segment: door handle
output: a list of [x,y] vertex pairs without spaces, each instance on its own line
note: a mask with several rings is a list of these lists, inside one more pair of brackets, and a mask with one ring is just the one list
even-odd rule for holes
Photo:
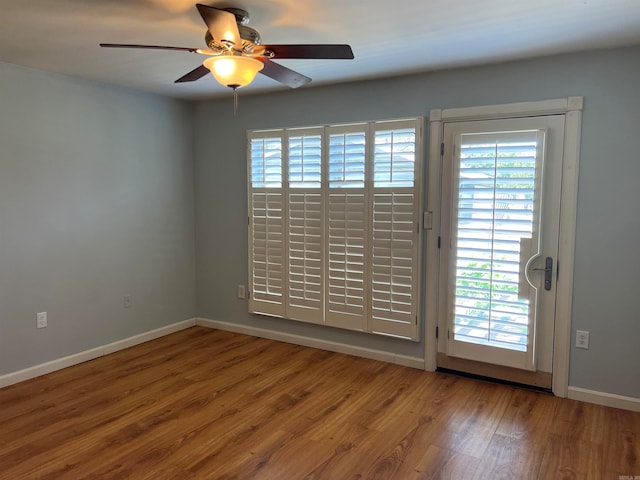
[[551,290],[552,277],[553,265],[553,257],[546,257],[545,262],[545,268],[532,268],[533,271],[545,271],[544,280],[544,287],[547,291]]

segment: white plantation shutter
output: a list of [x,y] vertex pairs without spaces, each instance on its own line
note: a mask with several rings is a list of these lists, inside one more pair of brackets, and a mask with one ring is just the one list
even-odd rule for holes
[[288,308],[287,312],[290,318],[314,322],[322,322],[323,290],[323,265],[322,252],[323,246],[322,223],[322,198],[320,194],[290,192],[289,196],[288,241]]
[[417,231],[414,212],[415,208],[414,195],[410,193],[406,194],[388,192],[374,194],[373,209],[372,301],[372,330],[403,336],[410,336],[416,323],[414,304],[417,292],[415,288],[416,273],[415,256]]
[[374,187],[378,188],[391,187],[396,189],[404,187],[414,189],[417,182],[416,149],[416,126],[414,120],[402,126],[397,121],[393,127],[384,124],[378,125],[375,132],[373,165]]
[[418,169],[416,165],[416,122],[404,124],[381,125],[375,132],[373,167],[374,184],[372,205],[373,213],[372,289],[371,314],[371,331],[413,338],[417,337],[418,253],[418,226],[419,204],[416,186]]
[[285,312],[283,303],[284,283],[284,200],[282,190],[282,175],[281,171],[282,157],[282,138],[278,136],[257,136],[250,139],[249,153],[250,169],[249,207],[251,223],[249,245],[250,268],[249,287],[252,293],[250,299],[250,308],[252,312],[283,316]]
[[327,213],[328,217],[328,255],[327,276],[328,286],[326,294],[327,302],[326,321],[328,325],[360,330],[366,329],[365,306],[368,300],[368,291],[365,287],[365,262],[367,227],[367,206],[365,186],[366,134],[367,125],[356,125],[349,127],[339,127],[328,129],[328,158],[329,184]]
[[324,277],[323,272],[323,224],[322,215],[323,205],[321,189],[322,139],[322,129],[292,130],[288,136],[288,255],[287,263],[288,269],[288,288],[287,317],[294,319],[322,324],[323,318]]
[[[252,199],[253,231],[253,262],[254,268],[252,282],[253,300],[278,303],[282,302],[283,282],[283,264],[284,256],[282,239],[283,235],[283,225],[282,210],[283,206],[282,193],[254,192]],[[264,313],[281,313],[277,310]]]
[[327,321],[329,325],[361,330],[365,329],[365,303],[369,293],[365,288],[365,251],[366,233],[365,229],[366,213],[365,199],[363,194],[353,194],[343,191],[329,193],[329,233],[328,237],[329,247],[327,304]]
[[460,162],[458,166],[458,193],[456,257],[454,335],[457,340],[525,352],[531,337],[530,324],[534,302],[530,302],[531,290],[528,283],[520,279],[521,263],[537,251],[539,214],[535,207],[535,199],[540,196],[540,183],[535,180],[542,158],[539,151],[543,142],[543,133],[539,131],[524,131],[485,135],[463,135],[460,147]]
[[251,311],[342,328],[396,336],[417,340],[419,249],[418,219],[421,201],[419,183],[420,122],[411,120],[249,133],[250,145],[250,239]]

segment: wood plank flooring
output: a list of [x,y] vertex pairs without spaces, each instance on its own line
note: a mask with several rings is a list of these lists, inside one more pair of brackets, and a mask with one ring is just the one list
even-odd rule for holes
[[613,479],[640,476],[640,414],[558,398],[547,394],[443,374],[425,372],[405,367],[201,327],[197,327],[0,390],[0,480],[43,479],[383,479]]

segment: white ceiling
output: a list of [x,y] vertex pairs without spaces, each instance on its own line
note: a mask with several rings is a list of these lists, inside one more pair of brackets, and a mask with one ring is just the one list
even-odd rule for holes
[[[314,79],[310,86],[379,77],[567,52],[640,43],[640,0],[405,0],[391,3],[387,0],[237,0],[226,2],[200,0],[204,3],[222,8],[232,6],[249,10],[252,27],[259,31],[265,44],[304,43],[349,43],[353,49],[356,60],[281,60],[282,64]],[[203,56],[182,52],[99,48],[98,43],[130,43],[203,47],[206,28],[195,7],[196,0],[2,0],[0,20],[0,61],[56,72],[185,99],[212,98],[230,94],[209,75],[193,83],[173,84],[174,80],[202,63]],[[262,75],[244,91],[260,92],[287,88]]]

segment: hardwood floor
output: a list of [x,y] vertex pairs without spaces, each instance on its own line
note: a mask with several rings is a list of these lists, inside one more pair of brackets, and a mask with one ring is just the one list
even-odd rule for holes
[[431,373],[375,361],[226,332],[197,327],[0,390],[0,480],[43,479],[401,479],[617,479],[640,474],[640,414],[558,398],[547,394],[443,374]]

